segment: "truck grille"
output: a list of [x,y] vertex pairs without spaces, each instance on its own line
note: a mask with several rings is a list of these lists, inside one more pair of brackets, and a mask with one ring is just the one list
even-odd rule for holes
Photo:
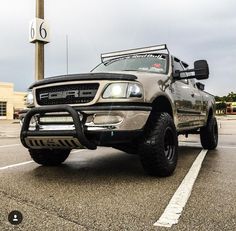
[[98,83],[91,83],[87,84],[81,84],[65,85],[49,87],[42,88],[36,89],[36,99],[38,104],[41,105],[47,105],[68,104],[80,104],[87,103],[91,102],[94,98],[97,92],[99,85]]

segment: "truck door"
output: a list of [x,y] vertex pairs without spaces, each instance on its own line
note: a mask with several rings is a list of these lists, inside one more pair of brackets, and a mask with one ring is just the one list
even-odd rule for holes
[[203,111],[203,101],[202,99],[203,97],[200,91],[197,87],[194,79],[189,79],[189,82],[191,90],[191,95],[193,99],[193,108],[195,116],[195,120],[194,125],[198,126],[201,125],[202,125],[201,120],[203,119],[204,122],[205,116],[205,115]]
[[[171,87],[173,88],[173,96],[174,98],[178,121],[178,128],[182,128],[191,127],[196,123],[197,117],[196,113],[194,109],[195,100],[193,96],[192,86],[190,85],[188,80],[186,79],[182,79],[184,80],[178,80],[173,83]],[[173,71],[179,70],[180,71],[184,70],[180,60],[174,57],[173,58],[172,60],[173,64]],[[183,77],[187,75],[185,73],[181,73],[181,77]]]

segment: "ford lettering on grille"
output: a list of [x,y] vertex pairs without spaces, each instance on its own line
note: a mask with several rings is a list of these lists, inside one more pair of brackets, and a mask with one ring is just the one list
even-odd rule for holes
[[99,85],[98,83],[89,83],[87,84],[78,84],[64,85],[49,87],[42,88],[36,89],[36,99],[38,104],[41,105],[46,105],[67,104],[81,104],[91,102],[94,98],[97,92]]
[[68,91],[63,91],[55,92],[43,93],[39,95],[40,99],[64,99],[70,96],[77,98],[82,97],[94,97],[96,93],[97,90],[70,90]]

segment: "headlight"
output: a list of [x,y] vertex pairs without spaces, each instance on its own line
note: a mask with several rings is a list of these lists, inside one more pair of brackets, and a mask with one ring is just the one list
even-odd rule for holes
[[142,96],[143,95],[141,86],[137,84],[130,84],[128,85],[127,96],[130,97],[137,97],[141,98]]
[[109,85],[108,85],[103,94],[103,98],[123,98],[136,97],[141,98],[143,95],[143,90],[141,86],[139,84],[135,83],[113,83]]
[[26,105],[29,109],[29,107],[33,107],[34,105],[34,99],[33,94],[30,90],[30,93],[29,91],[26,97]]

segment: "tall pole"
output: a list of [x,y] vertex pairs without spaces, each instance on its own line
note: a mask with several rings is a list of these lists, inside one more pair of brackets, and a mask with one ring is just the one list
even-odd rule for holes
[[[36,41],[35,46],[35,79],[38,80],[44,79],[44,43],[41,41]],[[44,19],[44,0],[36,0],[36,18]]]

